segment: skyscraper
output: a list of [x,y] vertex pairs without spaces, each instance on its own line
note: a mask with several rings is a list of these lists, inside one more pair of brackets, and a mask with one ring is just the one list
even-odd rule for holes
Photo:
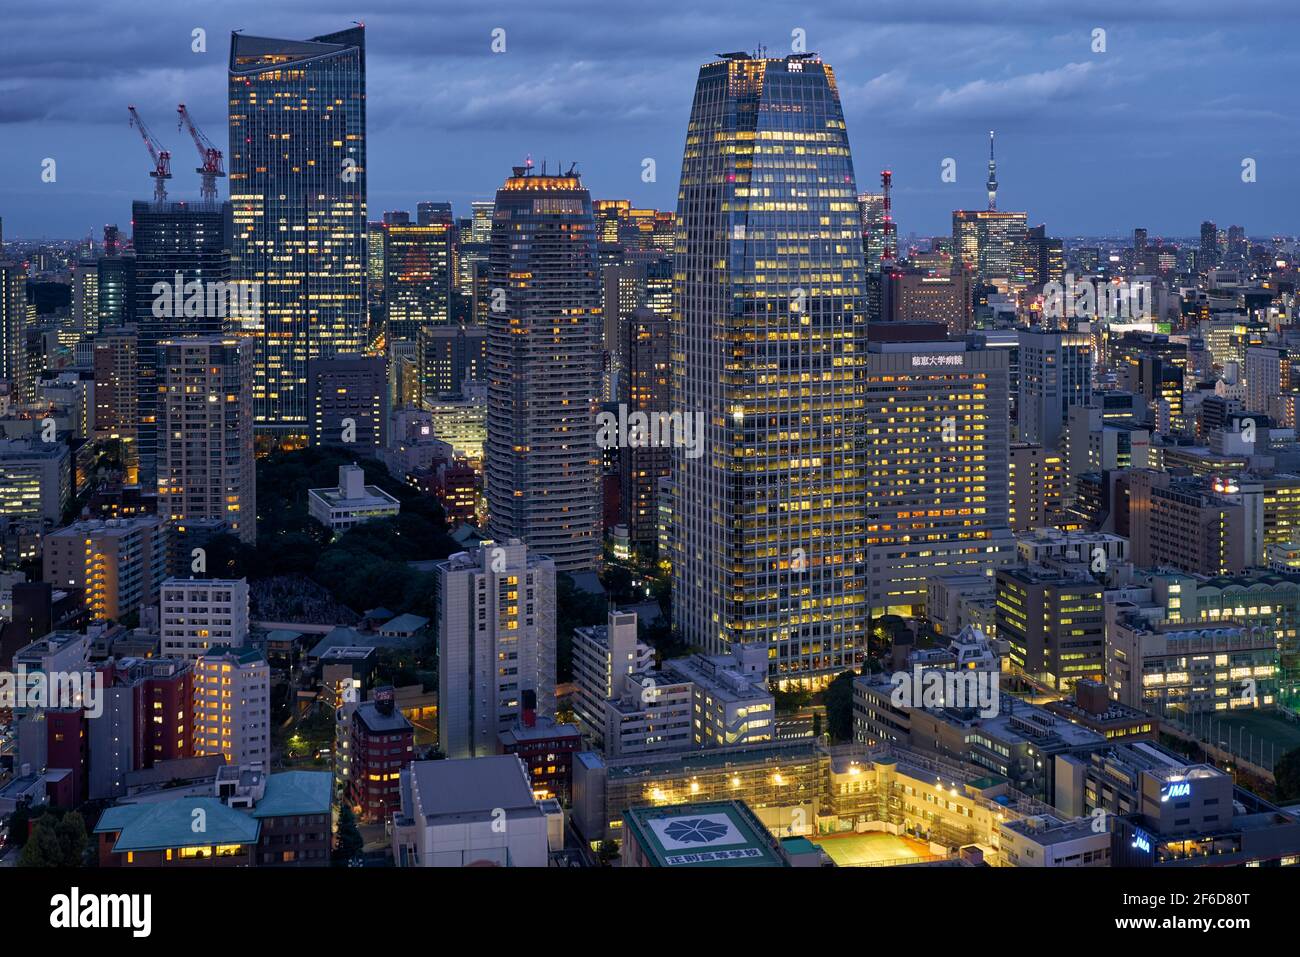
[[17,389],[25,364],[25,337],[28,324],[28,314],[26,288],[26,273],[22,263],[0,260],[0,379],[9,383],[12,395]]
[[367,252],[364,29],[359,27],[302,41],[232,35],[229,65],[230,186],[234,225],[232,247],[234,279],[257,288],[257,318],[245,322],[243,332],[256,338],[254,413],[258,431],[292,441],[308,432],[307,360],[314,357],[361,352],[364,345]]
[[132,204],[133,245],[135,250],[135,325],[138,332],[138,417],[136,451],[142,481],[151,482],[156,478],[156,429],[159,386],[156,376],[159,341],[188,334],[211,335],[225,332],[227,321],[236,326],[243,317],[236,292],[240,287],[230,285],[230,256],[226,225],[229,213],[228,204],[211,202],[137,201]]
[[862,376],[867,334],[864,314],[862,230],[849,144],[833,70],[813,54],[771,58],[732,53],[701,67],[687,132],[678,204],[675,262],[672,391],[673,413],[703,416],[702,455],[682,446],[673,449],[672,560],[675,623],[687,642],[725,653],[737,642],[768,642],[772,678],[785,683],[819,683],[862,660],[868,624],[865,553]]
[[601,540],[595,413],[599,384],[601,331],[595,229],[590,195],[574,172],[562,175],[537,174],[527,167],[516,167],[496,196],[490,259],[491,306],[487,314],[488,414],[485,477],[490,515],[489,534],[498,540],[522,539],[532,553],[550,557],[559,571],[591,569],[598,556]]
[[[670,319],[643,307],[633,310],[623,327],[620,352],[624,360],[617,399],[629,412],[660,413],[670,412]],[[658,516],[657,491],[660,480],[671,473],[670,449],[655,446],[621,448],[620,465],[621,498],[630,543],[644,556],[655,556],[658,546]]]
[[432,220],[418,225],[385,223],[382,227],[384,238],[384,279],[385,333],[388,344],[398,341],[416,341],[421,327],[429,325],[446,326],[450,320],[453,279],[453,229],[449,221]]

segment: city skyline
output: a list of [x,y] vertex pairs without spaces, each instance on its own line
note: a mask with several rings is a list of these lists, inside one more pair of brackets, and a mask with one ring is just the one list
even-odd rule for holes
[[[39,39],[50,27],[35,14],[12,13],[10,36],[29,39],[0,51],[13,85],[26,93],[0,107],[0,189],[8,238],[79,238],[111,221],[125,227],[130,200],[147,197],[146,160],[124,110],[134,102],[177,162],[171,193],[181,199],[199,194],[190,147],[172,121],[176,102],[185,101],[200,126],[224,149],[222,83],[231,28],[262,36],[307,36],[336,31],[359,19],[367,24],[371,216],[432,198],[451,200],[458,215],[493,193],[495,174],[531,156],[558,165],[576,161],[595,198],[626,197],[639,206],[673,209],[690,86],[699,63],[734,49],[784,54],[798,41],[836,66],[862,188],[884,166],[895,171],[895,213],[902,234],[943,234],[950,210],[983,207],[987,129],[997,129],[1001,208],[1026,211],[1056,235],[1121,235],[1142,224],[1155,236],[1192,237],[1201,219],[1243,224],[1250,235],[1286,234],[1300,207],[1288,170],[1300,152],[1300,124],[1267,106],[1269,83],[1282,83],[1292,57],[1257,20],[1224,25],[1211,5],[1153,4],[1136,13],[1114,3],[1088,4],[1065,14],[1031,3],[1011,14],[988,5],[924,4],[866,24],[847,7],[823,8],[814,16],[751,3],[744,26],[723,15],[700,17],[663,4],[636,20],[635,36],[611,33],[608,14],[591,5],[538,15],[525,9],[448,14],[426,21],[394,6],[373,15],[315,4],[295,16],[227,6],[219,12],[165,9],[103,55],[104,17],[121,22],[132,6],[119,2],[91,12],[61,31],[55,56]],[[56,183],[41,182],[41,161],[48,157],[59,163]],[[1241,182],[1241,159],[1257,160],[1257,182]],[[940,180],[944,159],[956,159],[956,183]],[[1267,2],[1274,19],[1294,18],[1298,11]],[[191,52],[195,28],[205,29],[205,53]],[[1106,30],[1106,52],[1093,53],[1095,29]],[[655,181],[642,181],[643,160],[655,160]],[[491,52],[495,29],[504,29],[504,53]]]

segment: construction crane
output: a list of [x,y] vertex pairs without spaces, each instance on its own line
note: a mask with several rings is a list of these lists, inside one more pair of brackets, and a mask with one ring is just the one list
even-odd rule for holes
[[218,194],[215,179],[226,175],[223,169],[223,153],[214,147],[210,140],[197,128],[183,103],[178,105],[178,132],[182,127],[187,129],[200,155],[202,165],[195,170],[201,175],[201,199],[210,202],[216,202]]
[[165,181],[171,177],[170,164],[171,154],[158,143],[140,117],[135,107],[129,105],[130,125],[139,131],[145,143],[155,167],[149,175],[155,179],[154,202],[165,202],[167,197]]

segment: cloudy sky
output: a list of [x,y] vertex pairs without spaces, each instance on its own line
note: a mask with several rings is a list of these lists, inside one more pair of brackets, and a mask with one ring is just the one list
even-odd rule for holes
[[[152,194],[144,146],[128,125],[126,107],[133,102],[173,155],[173,196],[197,194],[193,147],[175,127],[175,104],[183,100],[212,139],[225,149],[225,70],[230,32],[304,38],[364,21],[368,40],[370,210],[412,208],[420,200],[450,200],[464,216],[472,199],[490,198],[510,166],[524,157],[577,163],[594,195],[672,209],[696,70],[718,50],[789,51],[794,29],[837,70],[860,189],[874,188],[881,168],[894,169],[896,217],[902,233],[947,233],[952,209],[982,205],[988,129],[997,129],[1001,209],[1023,209],[1057,235],[1120,234],[1142,224],[1155,236],[1193,236],[1203,218],[1244,225],[1251,235],[1300,233],[1300,126],[1294,92],[1300,49],[1293,41],[1300,13],[1296,0],[1096,0],[909,0],[901,3],[660,0],[579,0],[502,4],[492,0],[381,0],[353,7],[334,0],[102,1],[71,5],[49,1],[7,6],[0,24],[0,210],[7,238],[73,237],[112,221],[127,226],[130,200]],[[41,162],[57,160],[57,182],[41,183]],[[645,157],[657,160],[657,183],[640,179]],[[207,53],[191,52],[193,29],[206,30]],[[956,160],[957,182],[940,181],[944,158]],[[1255,159],[1257,182],[1242,183],[1242,160]],[[507,51],[493,54],[490,35],[504,28]],[[1105,53],[1092,51],[1097,29],[1105,30]]]

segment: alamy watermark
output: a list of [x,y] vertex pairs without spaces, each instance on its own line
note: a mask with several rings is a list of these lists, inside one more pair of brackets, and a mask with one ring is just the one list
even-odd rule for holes
[[891,702],[895,707],[918,709],[967,708],[976,710],[982,718],[996,717],[999,713],[999,676],[997,671],[987,670],[923,668],[917,664],[912,671],[895,672],[891,677]]
[[1054,281],[1046,283],[1043,290],[1043,317],[1058,319],[1149,319],[1152,315],[1152,287],[1150,281],[1094,282],[1088,279],[1076,280],[1073,274],[1066,273],[1064,283]]
[[104,677],[102,672],[28,671],[24,665],[19,665],[15,671],[0,671],[0,709],[23,710],[62,709],[83,709],[90,720],[102,716],[104,708]]
[[197,280],[186,282],[182,273],[176,272],[174,282],[158,281],[151,287],[154,298],[151,309],[154,318],[231,318],[236,319],[255,318],[260,313],[260,295],[258,286],[248,283],[208,282]]
[[702,411],[691,413],[629,411],[627,405],[620,403],[617,413],[605,410],[597,414],[597,444],[601,449],[659,447],[684,448],[686,458],[697,459],[703,454],[704,436],[704,415]]

